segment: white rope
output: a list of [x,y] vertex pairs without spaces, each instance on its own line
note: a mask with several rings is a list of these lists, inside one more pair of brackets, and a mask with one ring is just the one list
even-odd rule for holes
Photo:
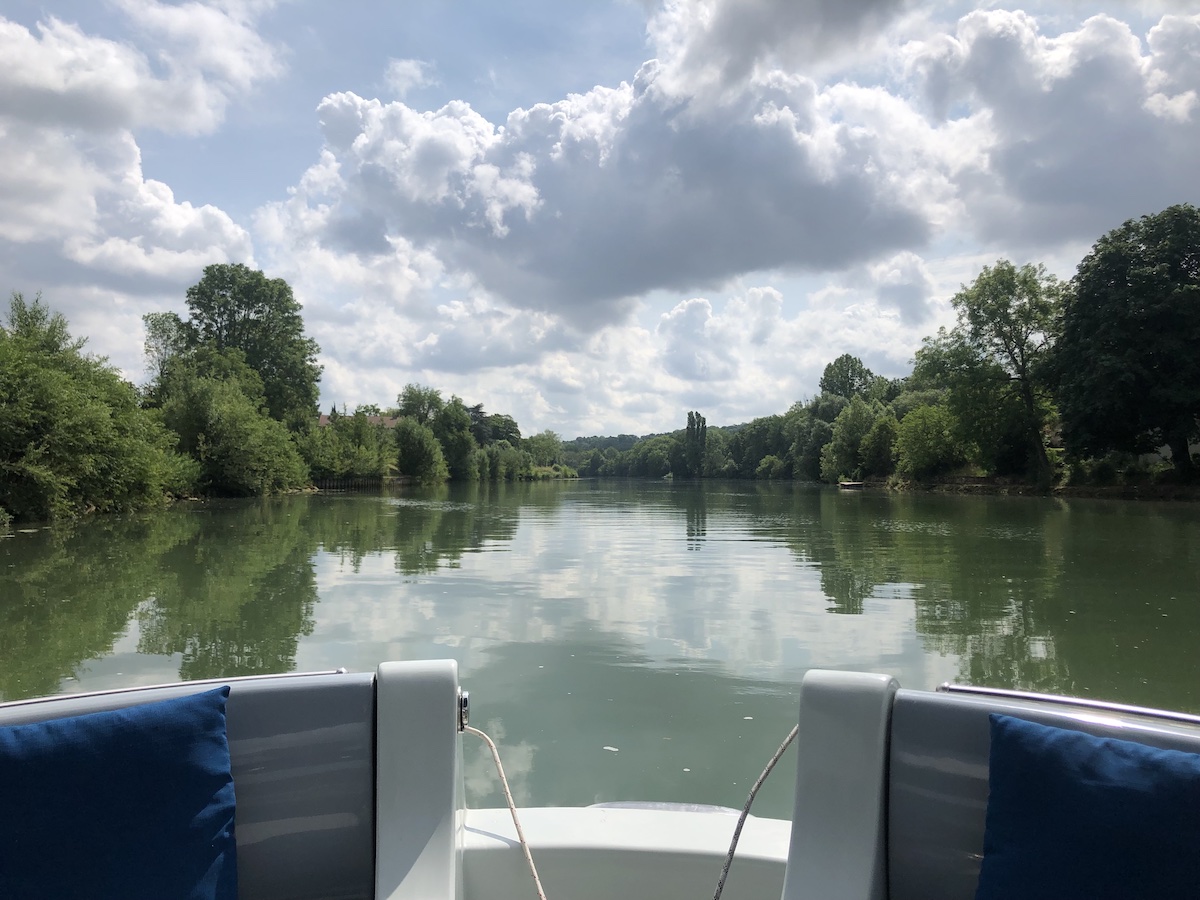
[[497,747],[490,737],[483,731],[468,725],[463,727],[464,731],[474,734],[482,739],[487,745],[490,750],[495,763],[503,790],[513,821],[517,835],[535,885],[539,900],[547,900],[527,841],[518,818],[516,807],[501,762]]
[[[798,734],[798,725],[792,728],[753,785],[737,822],[713,900],[717,900],[721,897],[743,828],[757,793],[773,769]],[[539,900],[547,900],[527,841],[518,817],[516,806],[507,781],[496,745],[488,735],[479,729],[466,725],[462,729],[479,737],[487,744],[496,766],[502,787],[521,847],[530,871]]]
[[798,725],[793,727],[752,787],[747,800],[738,819],[713,900],[718,900],[721,896],[735,853],[742,829],[747,818],[752,804],[759,789],[798,733]]

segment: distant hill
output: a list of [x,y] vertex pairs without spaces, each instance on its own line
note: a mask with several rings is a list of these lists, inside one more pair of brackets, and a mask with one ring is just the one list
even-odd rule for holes
[[[590,452],[597,449],[603,451],[611,447],[615,448],[620,452],[624,452],[630,449],[638,442],[677,433],[684,429],[677,429],[671,432],[653,433],[638,436],[629,434],[622,434],[614,436],[580,436],[568,441],[564,440],[562,444],[565,451],[579,453]],[[745,428],[748,423],[739,423],[734,425],[720,426],[709,426],[710,430],[722,431],[728,433],[735,433]]]

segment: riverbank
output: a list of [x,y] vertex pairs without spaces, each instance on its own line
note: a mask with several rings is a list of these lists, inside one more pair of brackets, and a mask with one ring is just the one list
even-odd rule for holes
[[1200,484],[1145,483],[1112,485],[1066,485],[1043,489],[1033,484],[1009,479],[992,479],[983,477],[962,476],[926,483],[891,480],[867,481],[864,486],[869,489],[974,495],[1017,495],[1136,500],[1200,502]]

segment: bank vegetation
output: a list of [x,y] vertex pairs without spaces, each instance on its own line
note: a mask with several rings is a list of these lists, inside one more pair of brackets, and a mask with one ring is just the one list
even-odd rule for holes
[[658,435],[577,438],[565,443],[551,430],[525,437],[513,417],[412,382],[388,408],[366,404],[319,413],[319,346],[306,335],[299,305],[286,282],[239,264],[211,265],[186,293],[187,318],[165,311],[144,316],[149,382],[137,388],[71,334],[66,320],[41,300],[13,293],[0,335],[0,523],[63,519],[91,512],[130,511],[190,496],[252,496],[306,488],[316,481],[396,477],[419,483],[598,476],[977,484],[1009,483],[1026,487],[1193,484],[1197,474],[1193,453],[1200,427],[1200,210],[1182,204],[1127,223],[1100,238],[1066,283],[1037,266],[998,260],[952,298],[958,323],[925,339],[906,377],[881,377],[847,353],[826,365],[816,394],[784,412],[732,426],[710,427],[700,411],[688,411],[684,429]]

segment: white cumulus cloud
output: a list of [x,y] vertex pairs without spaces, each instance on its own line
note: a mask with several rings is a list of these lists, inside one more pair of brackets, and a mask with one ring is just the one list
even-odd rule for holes
[[402,99],[412,90],[431,85],[435,83],[432,73],[432,66],[426,62],[414,59],[390,59],[385,69],[384,76],[385,83],[395,97]]

